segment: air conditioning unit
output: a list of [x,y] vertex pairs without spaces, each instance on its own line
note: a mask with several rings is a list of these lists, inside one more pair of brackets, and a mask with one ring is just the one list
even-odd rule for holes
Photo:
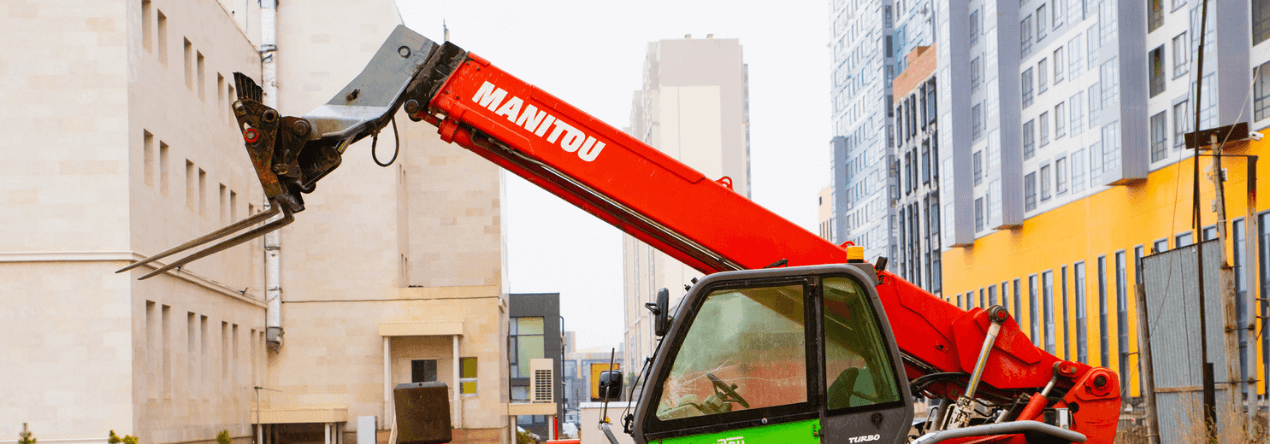
[[530,401],[534,403],[550,403],[554,402],[554,359],[544,358],[546,359],[530,359],[530,366],[531,375],[530,386]]

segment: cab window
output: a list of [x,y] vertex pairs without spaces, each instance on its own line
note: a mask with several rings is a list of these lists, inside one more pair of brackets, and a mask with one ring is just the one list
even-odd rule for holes
[[852,279],[840,277],[831,277],[823,280],[823,308],[824,324],[826,402],[829,410],[864,406],[899,401],[899,392],[888,346],[880,329],[866,291]]
[[805,333],[805,289],[802,284],[790,285],[716,290],[706,297],[676,355],[670,372],[662,384],[660,398],[656,404],[656,417],[664,421],[808,402]]

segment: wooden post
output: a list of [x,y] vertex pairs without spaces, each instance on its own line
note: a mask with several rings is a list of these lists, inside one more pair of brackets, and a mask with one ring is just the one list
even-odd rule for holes
[[1219,143],[1217,135],[1213,134],[1209,139],[1214,151],[1214,159],[1211,176],[1215,190],[1217,217],[1216,225],[1222,262],[1219,272],[1219,281],[1222,312],[1222,323],[1224,334],[1225,369],[1226,377],[1225,384],[1228,400],[1227,414],[1235,416],[1230,419],[1232,425],[1242,423],[1242,415],[1237,415],[1240,410],[1239,387],[1240,376],[1239,365],[1239,349],[1237,332],[1236,301],[1236,293],[1232,266],[1226,255],[1227,226],[1226,207],[1224,192],[1224,177],[1221,160],[1223,143]]
[[[1144,284],[1142,279],[1136,287],[1138,336],[1139,346],[1139,361],[1143,384],[1143,396],[1146,401],[1147,414],[1148,438],[1147,444],[1160,444],[1158,414],[1155,396],[1154,371],[1152,357],[1148,306]],[[1139,263],[1139,275],[1143,272]]]

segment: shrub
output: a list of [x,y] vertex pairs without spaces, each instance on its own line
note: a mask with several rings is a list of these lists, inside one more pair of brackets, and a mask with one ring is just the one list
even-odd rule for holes
[[110,435],[108,439],[108,444],[138,444],[138,438],[134,436],[130,435],[126,435],[122,438],[117,435],[114,430],[110,430]]
[[23,423],[23,431],[18,434],[21,438],[18,442],[18,444],[37,444],[37,439],[31,437],[31,432],[27,430],[27,423]]
[[231,444],[232,441],[229,434],[227,430],[221,430],[216,437],[216,442],[219,444]]

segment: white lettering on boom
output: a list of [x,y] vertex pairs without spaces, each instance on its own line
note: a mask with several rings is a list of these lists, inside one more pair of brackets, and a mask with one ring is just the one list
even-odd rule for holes
[[513,96],[505,102],[507,92],[486,80],[471,99],[480,106],[494,112],[496,116],[504,116],[515,125],[524,129],[539,137],[544,137],[548,143],[557,144],[566,152],[575,153],[586,162],[594,161],[605,146],[605,143],[579,129],[552,115],[546,110],[540,110],[534,105],[525,103],[523,99]]
[[486,82],[478,91],[472,100],[482,106],[494,111],[501,103],[507,92],[500,88],[496,88],[493,84]]

